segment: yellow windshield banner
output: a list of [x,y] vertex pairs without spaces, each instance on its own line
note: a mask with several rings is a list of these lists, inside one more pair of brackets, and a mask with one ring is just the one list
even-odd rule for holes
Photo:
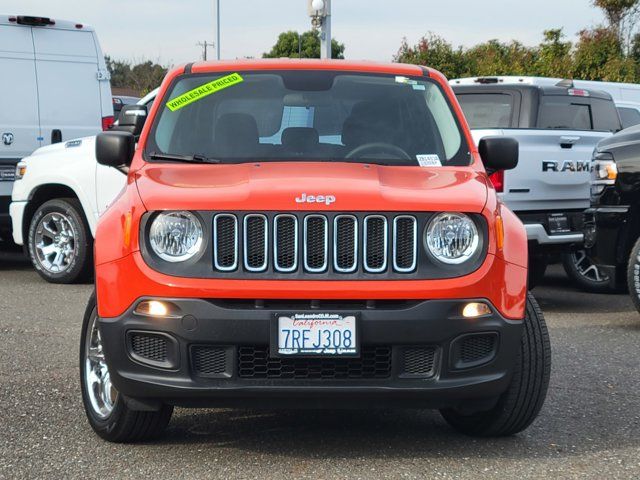
[[180,109],[207,96],[239,83],[243,82],[243,79],[237,72],[229,75],[222,77],[202,85],[179,96],[167,102],[166,105],[172,112]]

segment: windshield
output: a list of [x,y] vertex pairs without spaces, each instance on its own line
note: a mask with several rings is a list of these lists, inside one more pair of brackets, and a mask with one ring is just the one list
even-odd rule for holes
[[184,76],[175,81],[165,97],[146,146],[146,158],[170,162],[169,156],[194,157],[216,160],[225,163],[237,163],[251,161],[345,161],[417,166],[469,165],[471,160],[458,123],[444,94],[436,83],[424,77],[409,78],[390,75],[359,74],[327,71],[268,71],[264,72],[239,72]]

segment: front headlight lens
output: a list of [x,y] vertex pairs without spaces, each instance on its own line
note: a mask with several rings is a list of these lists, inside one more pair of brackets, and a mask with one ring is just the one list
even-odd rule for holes
[[161,213],[153,220],[150,230],[149,235],[150,244],[154,252],[162,259],[169,262],[183,262],[193,257],[200,251],[203,241],[203,229],[200,220],[192,213],[185,211]]
[[595,152],[592,165],[592,179],[594,184],[602,184],[600,185],[614,184],[618,174],[617,166],[612,154],[608,152]]
[[470,259],[479,248],[480,241],[477,227],[470,217],[461,213],[440,213],[431,220],[425,234],[425,245],[429,252],[438,260],[447,264],[461,264]]

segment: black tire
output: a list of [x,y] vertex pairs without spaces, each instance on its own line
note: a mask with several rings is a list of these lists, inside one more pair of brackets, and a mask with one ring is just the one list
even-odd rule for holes
[[579,250],[575,252],[562,254],[562,264],[567,275],[577,287],[586,292],[603,294],[616,292],[615,283],[607,276],[598,269],[596,265],[592,263],[584,250]]
[[441,410],[441,414],[450,425],[462,433],[473,436],[489,437],[508,436],[523,431],[535,420],[545,400],[549,383],[551,364],[551,350],[549,336],[542,312],[532,295],[528,293],[526,312],[520,351],[517,357],[511,382],[506,392],[501,395],[497,403],[491,410],[469,414],[463,414],[454,409]]
[[529,261],[528,274],[528,286],[529,290],[533,290],[536,287],[543,281],[548,265],[548,261],[546,257],[542,256],[536,256],[534,257],[530,257]]
[[80,346],[80,378],[83,404],[90,425],[99,436],[108,441],[116,443],[130,443],[151,440],[161,436],[169,422],[173,411],[173,407],[164,405],[157,411],[137,411],[129,408],[121,395],[117,396],[110,413],[105,417],[96,412],[89,397],[88,388],[85,374],[87,365],[85,353],[87,335],[87,331],[92,325],[97,313],[95,294],[92,294],[88,304],[84,316]]
[[631,251],[631,252],[628,264],[627,275],[627,281],[630,295],[636,309],[640,312],[640,239],[638,239]]
[[[93,238],[79,201],[74,198],[61,198],[47,201],[38,208],[31,219],[28,232],[27,245],[28,254],[34,267],[41,277],[50,283],[67,284],[91,281],[93,276]],[[63,214],[71,225],[73,232],[72,238],[74,255],[72,259],[62,271],[51,271],[42,263],[37,254],[36,239],[41,220],[47,215],[54,213]]]

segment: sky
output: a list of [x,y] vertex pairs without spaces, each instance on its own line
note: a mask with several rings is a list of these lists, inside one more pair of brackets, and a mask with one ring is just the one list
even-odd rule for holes
[[[433,32],[444,37],[454,45],[470,46],[494,38],[505,41],[516,39],[527,45],[539,44],[544,29],[562,27],[571,40],[579,30],[602,22],[602,14],[591,5],[591,0],[443,0],[332,0],[332,27],[334,38],[346,45],[345,58],[391,61],[405,36],[410,44],[415,44],[426,32]],[[214,0],[0,0],[0,14],[38,15],[83,23],[96,28],[104,53],[116,59],[157,61],[165,65],[174,65],[200,59],[203,50],[195,44],[206,40],[211,43],[215,36],[215,15]],[[221,58],[259,57],[274,44],[279,33],[286,30],[308,31],[310,24],[306,0],[221,0]]]

